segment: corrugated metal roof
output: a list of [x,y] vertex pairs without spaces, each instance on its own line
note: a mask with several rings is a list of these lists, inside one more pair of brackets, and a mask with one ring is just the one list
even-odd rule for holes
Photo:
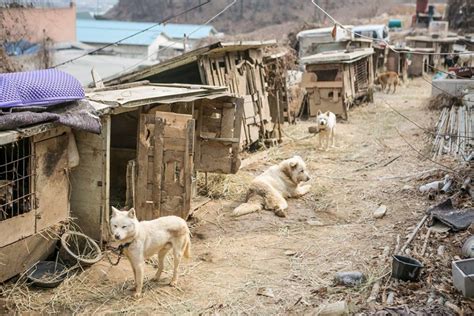
[[[104,20],[76,19],[76,24],[77,40],[81,42],[90,43],[104,43],[102,44],[112,43],[131,35],[137,32],[155,25],[155,23],[148,23]],[[158,25],[149,30],[125,40],[120,43],[131,45],[142,45],[147,46],[151,44],[156,38],[162,34],[170,38],[183,38],[185,33],[191,39],[202,39],[218,32],[210,25],[178,24],[171,23],[164,25]],[[195,32],[189,36],[194,30]]]
[[[125,107],[123,108],[137,107],[150,104],[159,103],[164,104],[178,102],[185,100],[193,100],[203,98],[212,98],[218,96],[233,96],[227,92],[227,87],[181,84],[142,84],[137,86],[127,87],[121,85],[91,90],[86,93],[87,100],[103,105],[100,106],[102,111],[108,108]],[[92,104],[98,109],[96,105]]]
[[365,57],[372,55],[374,52],[373,48],[361,48],[363,49],[358,49],[351,52],[341,51],[331,51],[323,52],[305,57],[300,59],[300,64],[316,64],[339,63],[350,63],[358,60]]

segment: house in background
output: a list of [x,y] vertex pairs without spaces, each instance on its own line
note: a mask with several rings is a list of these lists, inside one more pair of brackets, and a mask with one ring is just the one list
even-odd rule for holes
[[180,54],[189,49],[198,41],[204,38],[217,35],[217,31],[212,26],[202,25],[176,24],[156,25],[156,23],[149,23],[118,21],[86,19],[77,19],[77,40],[81,42],[97,48],[108,44],[112,44],[135,33],[148,29],[132,37],[126,39],[117,44],[107,48],[106,52],[129,57],[138,57],[150,60],[156,60],[160,61]]
[[2,2],[0,4],[0,14],[2,17],[2,27],[6,32],[8,42],[14,42],[24,40],[34,43],[41,43],[45,37],[49,37],[53,42],[59,43],[76,41],[76,7],[73,0],[67,6],[59,4],[52,6],[46,6],[36,5],[34,1],[22,3],[24,1],[14,1],[18,4],[14,7],[9,6],[9,1]]

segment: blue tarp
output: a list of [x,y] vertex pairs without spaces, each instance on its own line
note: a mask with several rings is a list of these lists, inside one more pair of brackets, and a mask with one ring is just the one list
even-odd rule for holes
[[7,42],[3,45],[7,55],[12,56],[17,56],[30,54],[34,54],[38,52],[40,48],[40,45],[33,43],[31,43],[25,40],[19,40],[21,41],[13,42]]

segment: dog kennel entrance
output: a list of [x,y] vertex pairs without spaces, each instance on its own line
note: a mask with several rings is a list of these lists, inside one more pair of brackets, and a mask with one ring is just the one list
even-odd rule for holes
[[128,187],[130,187],[129,179],[132,178],[130,174],[131,171],[130,166],[134,166],[137,155],[137,150],[139,110],[134,110],[110,116],[111,118],[110,143],[110,195],[110,205],[120,209],[125,206],[129,207],[133,206],[130,195],[128,197]]

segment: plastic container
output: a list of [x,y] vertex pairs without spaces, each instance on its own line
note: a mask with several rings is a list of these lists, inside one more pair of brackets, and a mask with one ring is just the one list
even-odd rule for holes
[[28,271],[27,278],[32,284],[40,287],[51,288],[57,287],[60,283],[64,281],[68,274],[68,270],[65,266],[60,263],[52,261],[39,261]]
[[340,272],[336,273],[334,280],[337,286],[338,285],[351,286],[355,286],[359,285],[365,281],[365,277],[363,273],[358,271],[353,271],[351,272]]
[[452,271],[453,283],[455,288],[462,292],[465,297],[474,297],[474,259],[464,259],[466,260],[452,261]]
[[421,262],[413,258],[398,255],[394,255],[392,265],[392,277],[405,281],[418,281],[423,266]]

